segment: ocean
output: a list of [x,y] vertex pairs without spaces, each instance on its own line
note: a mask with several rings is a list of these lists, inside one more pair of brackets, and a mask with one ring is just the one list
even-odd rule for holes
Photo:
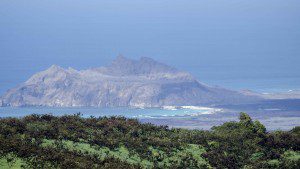
[[[123,116],[129,118],[135,118],[144,123],[150,123],[158,125],[166,125],[170,127],[177,127],[191,129],[202,129],[209,130],[213,126],[219,125],[229,121],[237,121],[239,116],[240,111],[230,111],[221,109],[202,107],[186,106],[188,107],[175,107],[153,108],[128,108],[124,107],[114,108],[61,108],[39,107],[0,107],[0,118],[11,117],[23,117],[30,114],[51,114],[56,116],[69,115],[80,113],[82,117],[91,117],[89,116],[97,117]],[[300,111],[292,111],[284,112],[274,109],[265,109],[267,110],[246,112],[255,120],[259,120],[266,126],[267,130],[273,131],[276,130],[289,130],[296,126],[300,126]]]

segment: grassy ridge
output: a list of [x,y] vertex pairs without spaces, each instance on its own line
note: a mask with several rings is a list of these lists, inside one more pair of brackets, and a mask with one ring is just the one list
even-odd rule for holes
[[176,129],[170,129],[166,126],[155,126],[151,124],[142,124],[134,119],[127,119],[123,117],[117,117],[83,118],[77,115],[57,117],[49,115],[31,115],[20,119],[14,118],[8,118],[0,119],[0,168],[97,168],[298,168],[300,165],[300,128],[296,127],[291,131],[280,131],[268,133],[263,125],[257,121],[252,121],[250,117],[245,113],[241,113],[239,122],[229,122],[219,126],[213,127],[211,131]]

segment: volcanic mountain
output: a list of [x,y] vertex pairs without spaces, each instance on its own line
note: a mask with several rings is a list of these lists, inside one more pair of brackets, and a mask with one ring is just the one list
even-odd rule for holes
[[255,103],[261,100],[261,97],[245,93],[207,85],[200,82],[190,74],[158,62],[150,58],[142,58],[138,60],[132,60],[119,55],[109,66],[84,70],[79,71],[71,68],[65,69],[61,67],[54,65],[47,69],[34,75],[24,83],[14,88],[7,91],[1,98],[0,105],[5,106],[44,106],[67,107],[81,106],[106,107],[146,107],[179,106],[187,105],[196,106],[212,106],[230,104]]

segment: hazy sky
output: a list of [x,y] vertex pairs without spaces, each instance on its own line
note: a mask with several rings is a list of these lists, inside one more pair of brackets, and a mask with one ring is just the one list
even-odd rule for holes
[[278,85],[300,87],[300,0],[294,0],[189,0],[42,0],[0,0],[0,94],[19,83],[24,81],[34,73],[55,64],[65,67],[73,67],[77,69],[82,69],[107,65],[120,53],[130,58],[138,58],[142,56],[150,57],[187,71],[191,72],[202,81],[234,88],[225,82],[222,85],[222,79],[243,79],[237,88],[251,88],[252,78],[276,78],[292,78]]

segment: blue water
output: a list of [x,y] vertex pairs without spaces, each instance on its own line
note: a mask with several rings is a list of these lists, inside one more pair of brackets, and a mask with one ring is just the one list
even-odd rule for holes
[[191,116],[197,113],[205,113],[205,110],[183,109],[170,110],[157,108],[148,108],[144,109],[120,107],[121,108],[92,108],[88,107],[84,108],[62,108],[40,107],[0,107],[0,117],[22,117],[31,114],[50,114],[58,116],[61,115],[68,115],[77,113],[81,113],[85,117],[93,116],[97,117],[102,116],[124,116],[130,118],[153,118],[168,117],[172,117],[176,116],[178,117],[187,116]]
[[[25,107],[21,108],[11,107],[0,107],[0,118],[11,117],[22,117],[31,114],[51,114],[57,116],[80,113],[84,117],[88,117],[92,116],[96,117],[107,116],[122,116],[130,118],[135,118],[143,122],[149,122],[158,125],[167,125],[170,127],[176,127],[192,129],[209,129],[213,126],[219,125],[229,121],[237,121],[239,116],[239,112],[235,111],[207,109],[202,110],[189,108],[181,109],[183,108],[169,110],[156,108],[141,109],[121,108],[57,108],[35,107]],[[264,111],[246,112],[255,120],[259,120],[265,125],[268,130],[289,130],[296,126],[300,126],[300,111],[283,112],[279,110],[262,110]]]

